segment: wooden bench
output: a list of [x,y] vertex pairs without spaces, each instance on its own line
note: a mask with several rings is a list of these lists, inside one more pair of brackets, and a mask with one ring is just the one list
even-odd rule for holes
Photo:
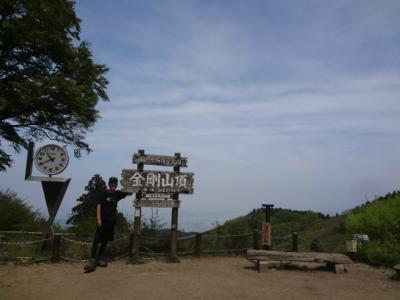
[[346,265],[353,263],[348,256],[341,254],[333,253],[311,252],[290,252],[266,250],[247,250],[247,259],[254,261],[257,265],[259,272],[265,272],[272,267],[285,267],[289,266],[306,267],[315,267],[322,266],[327,267],[337,273],[342,273],[346,271]]

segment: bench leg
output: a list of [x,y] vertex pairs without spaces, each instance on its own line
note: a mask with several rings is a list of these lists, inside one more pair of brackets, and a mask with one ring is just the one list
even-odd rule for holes
[[347,271],[344,264],[335,264],[334,267],[335,274],[336,273],[338,274],[343,273]]

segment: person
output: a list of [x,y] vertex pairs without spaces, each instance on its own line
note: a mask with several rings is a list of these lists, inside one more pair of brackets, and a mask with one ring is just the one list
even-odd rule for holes
[[114,232],[116,220],[117,208],[118,201],[124,198],[128,195],[132,195],[132,193],[128,193],[117,190],[118,180],[116,177],[110,177],[108,184],[108,190],[101,194],[97,200],[96,211],[96,229],[94,235],[91,251],[91,257],[83,269],[88,272],[94,271],[97,266],[106,267],[107,264],[102,257],[106,248],[108,242],[114,240]]

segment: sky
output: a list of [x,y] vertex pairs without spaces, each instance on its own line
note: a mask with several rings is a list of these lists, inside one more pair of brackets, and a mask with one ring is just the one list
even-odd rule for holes
[[[132,154],[143,148],[149,154],[172,155],[177,152],[188,158],[188,167],[181,170],[194,173],[194,194],[180,196],[179,229],[198,231],[209,229],[215,224],[245,214],[267,202],[281,208],[318,211],[327,214],[337,214],[399,188],[400,176],[400,1],[339,1],[318,0],[286,1],[208,1],[100,1],[78,0],[75,11],[81,19],[81,39],[89,42],[96,63],[107,65],[111,70],[107,73],[109,102],[101,102],[97,107],[102,117],[85,137],[94,152],[78,160],[71,155],[69,167],[60,175],[73,178],[57,217],[59,221],[66,219],[93,174],[99,174],[105,179],[111,176],[119,177],[123,168],[136,168],[131,162]],[[40,183],[24,181],[26,152],[13,156],[15,163],[7,172],[0,173],[0,188],[14,190],[34,208],[47,214]],[[132,197],[120,201],[119,208],[128,218],[133,218]],[[171,210],[162,207],[157,212],[169,227]],[[151,209],[142,209],[145,218],[149,216]],[[154,165],[144,169],[158,169]]]

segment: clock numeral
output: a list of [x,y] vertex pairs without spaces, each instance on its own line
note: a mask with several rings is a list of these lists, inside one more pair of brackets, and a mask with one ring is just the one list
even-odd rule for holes
[[51,151],[52,150],[55,150],[55,147],[54,146],[50,146]]
[[64,164],[60,163],[59,166],[62,167],[63,165]]
[[40,160],[42,160],[44,158],[40,156],[40,157],[37,158]]
[[49,168],[49,172],[52,172],[54,170],[51,168]]
[[62,158],[61,161],[64,162],[65,162],[65,158]]
[[61,157],[64,157],[64,153],[62,151],[60,154]]
[[55,170],[58,171],[59,169],[59,167],[55,167]]

